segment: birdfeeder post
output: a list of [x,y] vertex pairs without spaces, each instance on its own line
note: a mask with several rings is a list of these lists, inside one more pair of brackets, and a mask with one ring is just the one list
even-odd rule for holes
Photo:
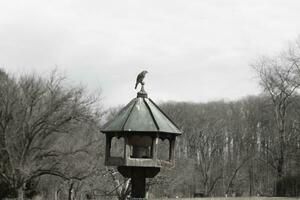
[[146,195],[146,177],[145,170],[143,168],[139,167],[135,169],[134,172],[131,177],[132,191],[132,197],[137,198],[144,198]]
[[[106,136],[105,161],[105,165],[110,166],[117,166],[118,171],[125,177],[131,178],[131,198],[146,198],[146,178],[153,178],[158,174],[161,168],[172,168],[175,164],[175,140],[177,136],[181,135],[181,131],[179,129],[161,109],[149,98],[147,93],[144,89],[144,84],[143,80],[147,72],[145,70],[137,76],[136,88],[139,83],[142,85],[141,90],[137,93],[137,97],[132,100],[119,112],[115,118],[105,124],[101,130]],[[114,157],[111,153],[111,142],[114,137],[119,138],[124,138],[124,151],[121,157]],[[169,155],[167,160],[161,159],[158,154],[158,144],[159,139],[163,140],[167,139],[169,142]]]

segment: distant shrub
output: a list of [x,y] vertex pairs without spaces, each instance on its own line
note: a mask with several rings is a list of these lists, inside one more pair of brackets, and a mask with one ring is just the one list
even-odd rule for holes
[[5,197],[12,198],[18,197],[17,196],[17,191],[15,189],[10,187],[9,185],[4,183],[5,182],[0,182],[0,199],[4,199]]
[[285,196],[286,197],[295,197],[300,196],[300,174],[296,176],[287,176],[278,181],[276,185],[276,196],[280,196],[281,197]]

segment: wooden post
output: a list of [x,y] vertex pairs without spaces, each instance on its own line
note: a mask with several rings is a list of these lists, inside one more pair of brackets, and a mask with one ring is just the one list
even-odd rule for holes
[[112,137],[110,135],[106,134],[106,142],[105,157],[105,162],[107,163],[111,155],[110,156],[111,145],[111,141]]
[[175,137],[169,140],[170,145],[169,152],[169,158],[170,162],[174,163],[172,162],[174,162],[175,152]]
[[145,198],[146,194],[146,182],[145,169],[141,167],[139,167],[134,169],[134,174],[133,172],[131,177],[132,191],[132,198]]
[[124,145],[124,157],[125,163],[126,165],[129,158],[130,158],[131,150],[129,143],[128,137],[124,137],[125,140],[124,141],[125,145],[124,143],[125,147]]
[[152,159],[156,161],[157,159],[157,149],[158,141],[158,137],[154,137],[156,138],[153,138],[152,143],[152,152],[151,153]]

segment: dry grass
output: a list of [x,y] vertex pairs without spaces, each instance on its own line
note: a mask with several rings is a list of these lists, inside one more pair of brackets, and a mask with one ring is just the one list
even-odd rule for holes
[[291,198],[283,197],[227,197],[229,198],[221,197],[209,197],[205,198],[178,198],[166,199],[155,199],[158,200],[300,200],[300,197]]

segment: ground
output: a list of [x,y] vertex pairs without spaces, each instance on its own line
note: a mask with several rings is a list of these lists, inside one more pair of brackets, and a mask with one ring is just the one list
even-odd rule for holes
[[300,197],[289,198],[285,197],[227,197],[229,198],[221,197],[214,197],[216,198],[210,197],[212,198],[186,198],[178,199],[180,198],[166,199],[156,199],[159,200],[300,200]]

